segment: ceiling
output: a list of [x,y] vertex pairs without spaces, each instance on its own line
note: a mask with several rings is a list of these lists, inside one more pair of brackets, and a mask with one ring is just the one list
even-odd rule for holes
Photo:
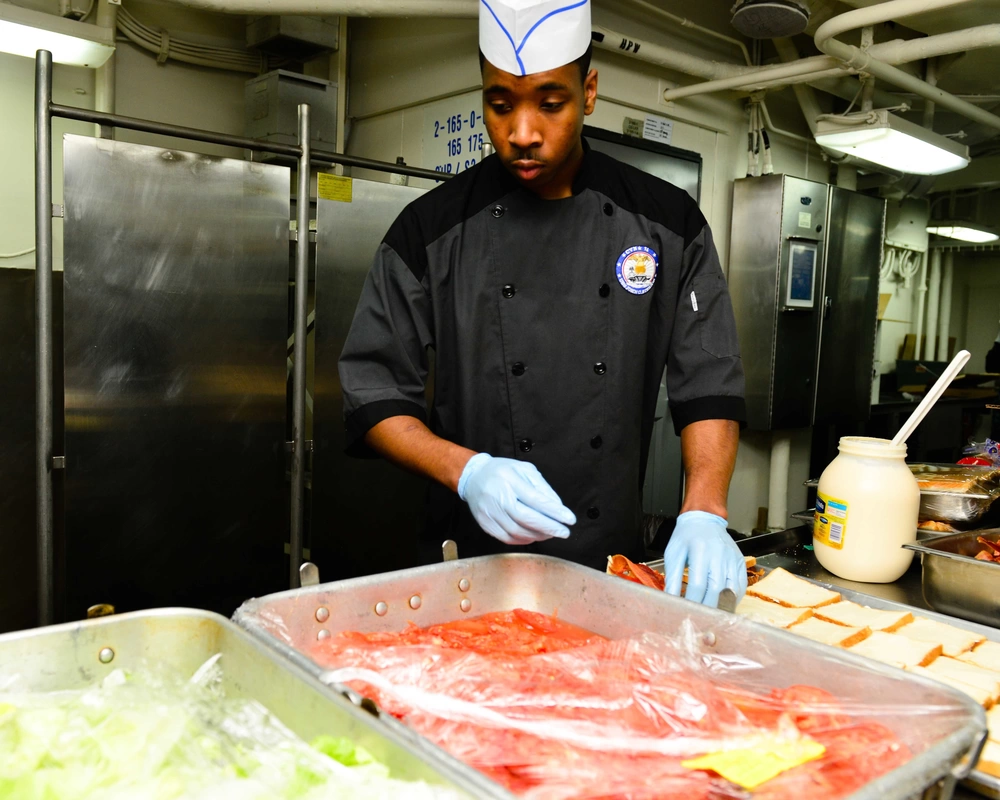
[[[967,52],[940,58],[938,86],[1000,116],[1000,46]],[[954,7],[900,18],[875,28],[875,42],[917,38],[1000,22],[1000,0],[970,0]],[[934,119],[934,131],[947,134],[965,134],[960,140],[969,146],[975,159],[1000,152],[1000,131],[937,107]],[[733,0],[645,0],[662,9],[731,36],[740,37],[730,23]],[[795,37],[795,45],[803,57],[819,54],[812,40],[817,28],[829,19],[857,8],[880,5],[889,0],[807,0],[811,12],[810,23],[805,33]],[[900,97],[912,108],[904,115],[921,124],[925,102],[923,98],[898,92],[893,86],[881,81],[877,87]],[[766,43],[763,51],[765,64],[778,61],[777,53]],[[842,36],[845,42],[859,44],[860,31],[853,31]],[[920,62],[900,67],[922,76],[924,67]],[[847,102],[837,98],[833,100],[836,110],[845,109]],[[947,182],[953,188],[959,172]],[[961,171],[972,173],[974,168]]]

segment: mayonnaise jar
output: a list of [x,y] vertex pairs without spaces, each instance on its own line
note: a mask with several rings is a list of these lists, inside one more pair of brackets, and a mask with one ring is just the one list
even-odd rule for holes
[[903,544],[915,542],[920,502],[919,486],[905,461],[907,449],[905,444],[894,446],[890,440],[864,437],[841,437],[839,444],[839,454],[827,467],[820,478],[816,504],[813,542],[815,555],[822,566],[839,577],[859,582],[886,583],[899,579],[912,563],[913,551],[902,548]]

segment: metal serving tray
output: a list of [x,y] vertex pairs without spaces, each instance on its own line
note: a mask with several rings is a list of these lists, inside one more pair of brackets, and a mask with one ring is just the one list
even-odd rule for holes
[[0,674],[18,674],[25,689],[42,692],[76,689],[95,684],[113,670],[138,668],[143,661],[167,664],[181,672],[191,674],[215,653],[222,653],[223,685],[229,696],[253,698],[262,703],[290,729],[307,741],[321,734],[344,735],[365,748],[388,767],[394,777],[456,787],[470,797],[510,798],[478,773],[407,730],[390,729],[297,666],[284,659],[220,615],[193,609],[156,609],[5,634],[0,637]]
[[[1000,632],[997,628],[979,624],[945,614],[874,596],[838,585],[809,578],[803,578],[833,591],[839,592],[843,599],[873,608],[897,611],[909,611],[915,615],[935,620],[985,636],[990,640],[1000,643]],[[963,781],[965,786],[993,800],[1000,800],[1000,778],[974,770]],[[799,543],[792,530],[773,534],[765,534],[758,538],[781,537],[782,544],[792,546]],[[662,560],[648,562],[648,566],[662,571]],[[746,551],[744,542],[740,547]],[[934,540],[935,546],[940,540]],[[764,567],[769,572],[771,568]]]
[[[942,613],[938,613],[881,598],[820,581],[813,582],[840,593],[843,599],[874,608],[898,611],[907,610],[913,614],[935,620],[985,636],[989,640],[1000,643],[1000,632],[997,628],[979,624]],[[970,774],[962,781],[965,786],[993,800],[1000,800],[1000,778],[973,769]],[[933,546],[939,544],[941,539],[934,539]],[[916,549],[921,545],[906,546]],[[930,603],[925,588],[925,599]],[[975,562],[981,564],[985,562]]]
[[[985,493],[969,493],[934,490],[920,490],[919,520],[932,520],[967,525],[978,521],[989,509],[996,498],[994,495]],[[809,488],[818,488],[819,479],[811,479],[803,484]]]
[[950,798],[955,778],[966,777],[968,766],[959,763],[967,755],[976,760],[985,734],[984,711],[968,697],[941,684],[730,614],[693,603],[559,559],[523,554],[509,554],[454,561],[283,592],[248,601],[236,613],[233,620],[298,665],[322,678],[324,671],[304,654],[317,640],[342,630],[389,631],[402,630],[408,622],[426,625],[517,607],[554,615],[605,636],[621,638],[647,631],[676,634],[688,618],[705,634],[705,641],[720,654],[765,654],[782,668],[771,673],[771,688],[803,683],[820,686],[847,700],[875,704],[884,709],[895,704],[954,705],[961,710],[947,730],[930,730],[912,723],[912,718],[883,719],[918,754],[902,767],[870,783],[850,797],[855,800],[921,797]]
[[994,542],[1000,541],[1000,529],[985,529],[938,537],[932,540],[903,546],[920,553],[922,568],[922,590],[925,601],[938,611],[991,626],[1000,626],[1000,564],[974,559],[975,554],[984,547],[976,541],[979,536]]
[[[814,527],[815,520],[814,513],[814,509],[810,509],[790,514],[790,518],[800,523],[810,531],[811,534]],[[948,535],[930,530],[918,528],[916,529],[918,536],[931,536]]]

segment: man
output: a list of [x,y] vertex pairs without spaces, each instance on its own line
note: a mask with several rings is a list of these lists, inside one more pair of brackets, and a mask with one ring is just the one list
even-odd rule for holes
[[[597,72],[590,69],[590,0],[567,6],[548,0],[482,0],[480,30],[485,123],[497,153],[410,204],[397,219],[379,248],[340,361],[349,453],[377,454],[432,480],[428,503],[428,544],[452,537],[465,557],[526,547],[602,569],[609,554],[642,557],[640,496],[659,382],[665,363],[673,419],[681,437],[687,481],[684,504],[665,554],[668,592],[680,594],[683,570],[688,567],[687,598],[715,606],[724,586],[742,595],[747,584],[743,558],[726,529],[726,499],[745,409],[743,375],[729,296],[707,223],[684,191],[585,147],[581,130],[597,99]],[[434,399],[428,427],[424,396],[430,348],[435,351]]]

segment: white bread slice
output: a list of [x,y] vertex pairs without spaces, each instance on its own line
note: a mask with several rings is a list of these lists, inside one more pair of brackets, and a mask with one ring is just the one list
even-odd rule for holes
[[748,594],[789,607],[814,608],[838,602],[841,598],[840,594],[793,575],[782,568],[775,568],[766,576],[747,590]]
[[975,769],[1000,778],[1000,744],[992,740],[988,740],[984,747],[978,763],[976,764]]
[[868,637],[871,633],[870,628],[858,628],[839,625],[812,617],[790,627],[789,630],[812,640],[834,646],[849,647]]
[[986,714],[989,733],[989,739],[1000,743],[1000,705],[994,705]]
[[984,641],[985,637],[947,624],[926,618],[918,617],[913,622],[899,628],[896,633],[916,640],[941,644],[944,655],[954,657],[972,649],[974,645]]
[[781,628],[787,628],[812,616],[812,609],[792,608],[767,601],[749,595],[744,597],[735,609],[736,613],[749,619]]
[[941,654],[941,645],[917,641],[891,633],[877,631],[849,649],[853,652],[901,668],[916,666],[927,666]]
[[940,657],[928,666],[928,671],[937,674],[946,676],[989,692],[994,702],[1000,699],[1000,673],[993,672],[971,664],[947,657]]
[[913,615],[907,611],[893,611],[866,607],[847,600],[821,607],[814,614],[821,619],[843,625],[855,627],[867,627],[874,631],[892,632],[901,626],[913,621]]
[[987,690],[972,685],[955,679],[948,675],[933,672],[924,667],[907,667],[908,671],[933,679],[965,693],[985,708],[994,708],[993,699]]
[[1000,643],[987,640],[977,645],[973,650],[965,652],[956,657],[960,660],[965,661],[987,669],[1000,672]]

